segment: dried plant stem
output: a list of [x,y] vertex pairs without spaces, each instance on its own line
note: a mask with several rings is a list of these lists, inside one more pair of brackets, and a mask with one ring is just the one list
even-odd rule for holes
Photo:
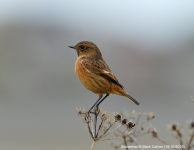
[[[118,129],[118,128],[121,124],[112,131],[108,132],[109,133],[104,136],[104,137],[108,136],[110,134],[114,134],[114,131]],[[125,131],[126,131],[126,130],[125,129]],[[120,132],[121,134],[121,131]]]
[[97,113],[95,111],[94,124],[94,137],[96,140],[97,136],[96,132],[97,120]]
[[[177,132],[177,133],[179,137],[180,143],[180,145],[183,145],[182,136],[180,132],[179,131],[178,129]],[[183,150],[184,150],[183,146],[182,149]]]
[[[99,140],[100,141],[105,141],[115,139],[115,138],[120,136],[125,133],[128,129],[127,129],[118,135],[114,133],[113,133],[115,136],[109,139]],[[106,137],[108,135],[103,136]]]
[[126,136],[123,136],[125,147],[126,145],[126,150],[128,150],[126,138]]
[[[161,138],[156,137],[159,141],[166,145],[170,145],[169,144],[160,139]],[[177,149],[173,148],[171,148],[175,150]]]
[[[126,146],[126,150],[128,150],[128,148],[127,144],[128,140],[127,139],[130,134],[132,134],[133,130],[132,129],[136,125],[129,121],[128,123],[127,119],[122,117],[122,115],[118,114],[117,113],[114,117],[114,119],[109,118],[110,116],[110,111],[107,115],[107,111],[102,112],[102,110],[97,107],[96,106],[93,110],[93,112],[88,112],[87,110],[79,108],[76,107],[76,112],[77,110],[78,114],[82,118],[83,122],[87,124],[89,133],[92,139],[93,139],[93,143],[91,147],[91,150],[94,150],[94,147],[97,141],[103,141],[115,139],[117,137],[122,137],[124,140],[124,145]],[[126,128],[125,129],[124,131],[120,131],[118,128],[122,125],[122,126]],[[108,138],[107,136],[109,136],[110,134],[115,137],[110,138],[112,137]],[[114,124],[118,123],[118,125],[117,126]],[[118,131],[119,131],[119,133],[115,132]],[[99,118],[100,120],[100,121],[98,120]],[[107,139],[104,139],[106,137]],[[97,123],[98,121],[98,125]],[[104,140],[102,140],[103,138]]]
[[192,146],[190,146],[188,150],[193,148],[194,146],[193,144]]
[[92,132],[90,128],[89,122],[87,122],[89,132],[93,140],[95,140],[93,136]]
[[168,144],[162,140],[158,137],[156,137],[159,141],[166,145],[170,145]]
[[139,137],[147,134],[149,133],[147,132],[137,135],[135,135],[135,137]]
[[110,126],[103,132],[105,133],[101,133],[103,134],[98,138],[96,139],[98,140],[102,138],[103,136],[106,137],[104,136],[108,131],[115,123],[114,121],[111,125],[110,123]]
[[[137,140],[134,135],[135,134],[131,134],[130,136],[132,139],[136,144],[136,145],[140,145],[139,144]],[[142,149],[142,148],[141,147],[141,149]]]
[[191,146],[193,138],[194,138],[194,131],[189,141],[188,148],[188,150],[192,148],[193,147],[194,147],[194,145],[192,146]]
[[93,150],[96,142],[94,139],[91,149],[92,150]]
[[104,122],[104,120],[102,120],[98,129],[97,136],[98,138],[98,135],[100,132],[102,128],[101,128]]

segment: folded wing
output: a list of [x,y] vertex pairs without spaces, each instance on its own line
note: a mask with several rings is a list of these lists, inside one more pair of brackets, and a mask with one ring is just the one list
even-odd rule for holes
[[104,61],[100,60],[98,62],[90,60],[82,60],[82,64],[88,71],[100,76],[101,76],[110,81],[118,85],[123,89],[125,88],[123,87],[112,73],[108,66]]

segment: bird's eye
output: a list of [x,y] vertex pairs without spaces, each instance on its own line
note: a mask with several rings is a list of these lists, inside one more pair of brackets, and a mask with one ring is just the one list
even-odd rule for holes
[[82,50],[86,48],[84,47],[86,46],[82,45],[80,47]]

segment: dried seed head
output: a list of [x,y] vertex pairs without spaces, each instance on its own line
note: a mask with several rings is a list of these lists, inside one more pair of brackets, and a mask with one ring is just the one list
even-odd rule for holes
[[124,125],[126,124],[128,120],[124,118],[123,120],[122,118],[121,124]]
[[99,107],[95,106],[93,110],[94,110],[94,112],[98,115],[100,112],[101,111]]
[[168,125],[167,124],[168,129],[170,129],[172,131],[179,131],[180,130],[179,125],[178,123],[173,123]]
[[107,124],[111,125],[112,123],[112,119],[110,118],[107,119]]
[[89,112],[89,114],[85,113],[83,114],[85,115],[82,115],[84,120],[83,120],[85,123],[90,122],[92,122],[92,118],[90,114]]
[[104,119],[106,116],[106,114],[102,114],[101,116],[101,120],[106,120]]
[[194,121],[192,121],[190,125],[192,129],[193,127],[194,129]]
[[78,115],[82,115],[82,111],[78,111]]
[[106,121],[108,117],[109,119],[110,113],[110,112],[106,115],[107,112],[106,111],[100,116],[101,120],[105,121],[105,119]]
[[189,129],[193,129],[194,127],[194,121],[192,121],[191,118],[188,122],[187,120],[187,124]]
[[151,119],[155,118],[154,113],[153,112],[149,112],[147,115],[147,120],[151,120]]
[[177,133],[179,137],[182,137],[182,134],[183,133],[179,132]]
[[156,129],[153,129],[151,132],[153,138],[157,138],[157,133]]
[[77,113],[78,111],[78,115],[82,115],[82,109],[77,107],[76,108]]
[[173,124],[171,129],[173,130],[171,131],[177,131],[178,129],[178,125],[177,124]]
[[121,115],[117,114],[115,117],[115,122],[122,120],[121,119]]
[[128,122],[127,124],[127,128],[131,129],[132,128],[136,125],[131,122]]
[[192,121],[191,119],[187,121],[187,125],[189,129],[193,129],[194,127],[194,121]]

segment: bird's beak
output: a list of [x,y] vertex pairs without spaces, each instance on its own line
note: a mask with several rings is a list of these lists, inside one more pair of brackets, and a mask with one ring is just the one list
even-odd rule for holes
[[74,46],[67,46],[70,48],[76,49],[76,47]]

